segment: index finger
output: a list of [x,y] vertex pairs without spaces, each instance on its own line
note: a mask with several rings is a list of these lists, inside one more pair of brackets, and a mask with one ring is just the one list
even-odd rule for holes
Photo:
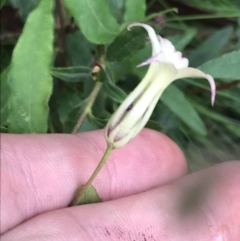
[[[1,228],[1,233],[40,213],[67,206],[70,202],[77,187],[85,183],[97,165],[106,147],[105,141],[103,137],[103,130],[74,135],[63,134],[41,135],[16,135],[10,134],[2,135],[2,173],[1,177],[2,181],[2,190],[1,201],[3,222]],[[162,185],[186,174],[187,170],[186,163],[184,156],[176,144],[164,135],[154,131],[145,129],[141,133],[138,137],[125,147],[118,150],[114,150],[106,165],[93,183],[103,201],[108,200],[115,199],[145,191],[157,186]]]

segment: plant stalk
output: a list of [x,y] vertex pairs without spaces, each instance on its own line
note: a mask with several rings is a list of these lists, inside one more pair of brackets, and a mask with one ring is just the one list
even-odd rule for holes
[[[98,81],[96,81],[96,83],[92,91],[88,97],[87,99],[87,103],[85,104],[84,109],[79,118],[77,122],[72,131],[72,135],[73,134],[77,133],[79,129],[87,115],[91,110],[95,100],[102,86],[102,82]],[[97,46],[98,52],[98,56],[100,63],[101,68],[102,68],[105,70],[104,50],[104,45],[99,45]]]
[[113,149],[114,148],[110,145],[108,145],[107,148],[104,153],[103,156],[100,161],[98,165],[91,176],[86,183],[82,188],[75,196],[72,202],[71,206],[77,206],[78,204],[78,202],[84,194],[88,188],[92,183],[93,181],[96,177],[106,162]]
[[92,91],[88,97],[87,100],[87,102],[82,113],[81,114],[77,122],[72,131],[73,134],[77,133],[85,118],[91,109],[96,98],[102,86],[102,83],[97,81]]

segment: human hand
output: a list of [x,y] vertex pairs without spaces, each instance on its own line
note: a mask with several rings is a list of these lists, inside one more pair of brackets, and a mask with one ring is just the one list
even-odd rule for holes
[[228,162],[188,175],[185,158],[180,150],[169,138],[155,131],[144,129],[133,141],[123,148],[114,150],[106,164],[96,179],[93,184],[103,201],[102,203],[71,207],[67,207],[72,200],[74,191],[80,186],[84,184],[98,163],[106,147],[102,130],[74,135],[57,134],[47,135],[23,135],[3,134],[1,142],[1,225],[2,241],[43,240],[49,241],[74,240],[94,241],[107,240],[138,240],[163,241],[191,240],[238,241],[240,236],[240,162]]

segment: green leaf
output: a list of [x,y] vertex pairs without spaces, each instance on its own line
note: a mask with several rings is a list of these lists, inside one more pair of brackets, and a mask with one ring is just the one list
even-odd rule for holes
[[215,121],[223,124],[227,126],[227,127],[231,127],[233,130],[234,126],[236,129],[234,129],[235,133],[239,133],[240,135],[240,121],[227,116],[225,116],[221,114],[217,113],[214,111],[210,111],[209,109],[194,102],[193,104],[196,109],[203,115],[207,116],[208,119],[211,119]]
[[76,124],[83,110],[84,104],[85,102],[83,101],[81,102],[77,105],[72,108],[69,112],[63,126],[63,132],[66,133],[71,133],[73,131],[74,127]]
[[222,52],[224,46],[229,42],[231,35],[233,32],[233,26],[229,26],[217,31],[204,42],[194,51],[190,54],[189,59],[191,66],[195,67],[200,65],[207,61],[220,56]]
[[1,117],[0,115],[1,126],[5,126],[7,124],[8,110],[8,102],[9,96],[8,81],[9,68],[7,68],[1,73],[0,78],[0,84],[1,94],[0,99]]
[[178,51],[182,51],[192,40],[196,34],[196,29],[189,29],[183,34],[179,35],[169,36],[168,38],[173,44]]
[[239,71],[240,65],[240,50],[238,50],[225,54],[218,58],[209,61],[200,66],[199,69],[211,75],[215,78],[226,79],[239,79],[240,77],[240,69]]
[[67,119],[68,115],[72,108],[76,107],[77,105],[83,101],[81,97],[81,93],[75,89],[73,88],[71,89],[66,86],[64,87],[66,88],[62,88],[56,92],[54,96],[55,98],[56,104],[52,106],[52,109],[56,109],[58,113],[61,123],[65,123],[65,122]]
[[110,117],[110,115],[108,119],[101,119],[96,117],[91,113],[88,114],[88,118],[92,123],[97,124],[95,125],[99,128],[104,128],[106,125]]
[[150,120],[149,120],[145,126],[147,128],[155,130],[161,132],[163,128],[162,127],[160,123],[156,121]]
[[131,60],[132,64],[132,70],[135,75],[136,75],[141,79],[143,78],[147,71],[149,67],[150,66],[144,66],[140,68],[135,67],[147,59],[151,56],[152,49],[151,45],[146,45],[144,48],[139,51],[133,56]]
[[93,70],[92,77],[94,78],[91,78],[97,82],[102,82],[102,83],[106,81],[107,77],[105,70],[102,68],[96,73],[95,74]]
[[[83,89],[83,93],[84,99],[88,98],[88,97],[91,93],[96,83],[97,82],[93,81],[93,79],[86,79],[85,81],[84,79]],[[96,77],[98,77],[97,75]]]
[[[84,109],[85,105],[85,101],[83,101],[76,106],[72,108],[69,112],[63,127],[64,133],[71,133],[73,130],[81,114]],[[82,132],[94,130],[101,128],[103,128],[105,123],[106,123],[106,120],[100,119],[95,117],[90,113],[88,113],[88,114],[84,120],[78,132]]]
[[6,1],[7,0],[0,0],[0,9],[3,7]]
[[172,84],[165,90],[161,98],[161,99],[166,106],[174,113],[188,126],[199,134],[202,135],[206,135],[207,133],[206,128],[203,122],[199,116],[197,112],[192,105],[185,97],[182,91]]
[[0,126],[0,133],[8,133],[8,129],[6,127],[2,126]]
[[179,131],[180,133],[179,125],[181,121],[171,110],[160,101],[159,101],[154,112],[152,116],[152,118],[160,124],[163,130],[161,131],[168,134],[169,135],[171,135],[173,133],[175,134],[173,135],[178,135]]
[[41,1],[39,0],[27,0],[29,1],[23,0],[10,0],[10,1],[14,7],[19,9],[20,15],[22,18],[22,19],[26,20],[31,11],[35,9],[39,3]]
[[52,44],[53,42],[53,31],[54,23],[52,13],[53,1],[46,0],[42,0],[38,6],[29,16],[27,20],[23,31],[14,50],[11,65],[9,81],[8,81],[10,93],[9,105],[10,107],[8,120],[10,132],[19,133],[44,133],[47,131],[48,115],[48,101],[52,91],[52,78],[50,74],[50,65],[52,60],[53,50]]
[[62,133],[63,126],[57,111],[56,110],[52,110],[53,111],[50,111],[49,115],[48,124],[49,128],[48,126],[48,133]]
[[117,20],[120,24],[123,20],[123,16],[125,5],[125,0],[108,0],[110,10],[113,15]]
[[132,69],[131,62],[129,59],[125,59],[124,61],[120,62],[109,62],[109,61],[105,64],[107,64],[107,68],[109,71],[111,75],[111,78],[116,81],[120,79],[125,77],[127,73],[131,72]]
[[96,44],[105,44],[110,42],[118,35],[119,29],[119,25],[111,14],[108,4],[106,0],[80,0],[82,1],[76,0],[64,0],[67,7],[77,23],[85,37],[90,41]]
[[238,29],[236,31],[236,35],[238,40],[237,44],[237,48],[240,48],[240,27],[238,27]]
[[125,0],[108,0],[109,4],[109,6],[111,6],[117,9],[123,9],[125,4]]
[[[74,127],[78,121],[79,118],[81,114],[84,110],[86,100],[85,100],[80,103],[72,108],[69,112],[67,116],[66,120],[64,123],[63,130],[64,128],[64,133],[70,133],[73,131]],[[83,122],[78,132],[82,132],[94,130],[104,127],[107,121],[107,120],[104,119],[100,119],[96,117],[94,117],[90,110]]]
[[77,66],[90,66],[94,57],[94,55],[92,54],[95,50],[95,45],[89,42],[80,31],[76,31],[76,32],[68,34],[66,38],[66,49],[69,57],[71,61],[72,65]]
[[122,103],[123,101],[127,96],[127,94],[121,89],[117,86],[111,83],[106,81],[103,86],[106,93],[110,98],[118,103]]
[[[91,185],[90,185],[87,189],[83,196],[78,200],[77,205],[81,205],[93,203],[97,203],[102,202],[102,201],[98,195],[98,194],[95,188]],[[80,192],[83,187],[83,186],[79,188],[78,188],[75,193],[75,196]]]
[[126,0],[125,7],[124,21],[126,22],[139,21],[143,21],[145,17],[146,7],[146,0]]
[[140,28],[134,28],[136,29],[131,29],[131,31],[127,31],[127,30],[121,33],[108,48],[106,53],[106,57],[108,61],[115,61],[119,62],[129,58],[132,56],[145,46],[146,40],[147,35],[145,30]]
[[[219,99],[220,95],[222,97],[227,98],[231,100],[231,105],[233,108],[232,101],[235,102],[240,105],[240,99],[236,96],[238,95],[235,95],[233,91],[233,94],[231,89],[227,89],[223,91],[217,91],[217,95]],[[207,90],[209,93],[209,83],[207,82],[195,81],[192,79],[184,79],[185,82],[192,85],[199,87],[202,89]]]
[[83,81],[87,78],[90,78],[91,76],[91,68],[79,66],[80,67],[75,67],[57,68],[51,68],[51,73],[54,77],[62,80],[68,82],[78,82]]
[[9,50],[6,45],[5,47],[2,42],[1,44],[0,49],[0,61],[1,59],[0,70],[1,72],[10,65],[11,59],[11,49],[9,52]]
[[[94,120],[91,119],[87,116],[84,120],[78,132],[83,132],[95,130],[100,129],[98,121]],[[101,128],[103,128],[102,126]]]

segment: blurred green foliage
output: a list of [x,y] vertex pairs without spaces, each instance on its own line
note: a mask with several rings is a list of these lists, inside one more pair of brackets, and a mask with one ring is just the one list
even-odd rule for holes
[[[13,16],[17,28],[10,27],[9,22],[3,22],[1,30],[1,132],[18,133],[56,133],[71,132],[83,110],[97,81],[102,81],[102,87],[92,107],[89,111],[79,131],[88,131],[104,127],[108,119],[118,106],[142,79],[148,67],[136,68],[136,65],[142,62],[150,56],[151,48],[147,40],[147,33],[139,28],[127,32],[126,27],[132,21],[141,21],[150,24],[158,33],[172,41],[178,51],[182,51],[184,56],[190,59],[190,66],[198,68],[214,77],[218,88],[214,109],[210,104],[210,90],[206,80],[189,79],[177,81],[166,90],[157,105],[147,127],[161,131],[176,141],[188,157],[190,169],[196,170],[218,162],[240,158],[240,5],[238,1],[224,0],[165,1],[123,0],[55,0],[55,7],[50,0],[10,0],[1,2],[2,13],[14,8],[17,12]],[[93,76],[92,71],[94,66],[103,66],[102,70]],[[179,8],[179,13],[173,12],[174,8]]]

